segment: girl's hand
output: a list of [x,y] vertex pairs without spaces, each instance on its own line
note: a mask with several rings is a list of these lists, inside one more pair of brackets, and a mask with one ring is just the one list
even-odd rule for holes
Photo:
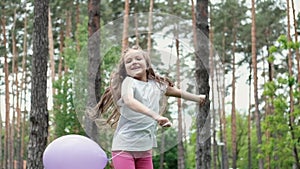
[[168,118],[161,116],[160,116],[155,119],[158,123],[160,126],[165,127],[171,127],[172,123],[170,122]]
[[200,98],[199,102],[200,106],[203,106],[205,102],[206,98],[206,95],[201,95],[199,96]]
[[170,122],[168,122],[164,124],[163,123],[162,127],[171,127],[172,125],[172,123]]

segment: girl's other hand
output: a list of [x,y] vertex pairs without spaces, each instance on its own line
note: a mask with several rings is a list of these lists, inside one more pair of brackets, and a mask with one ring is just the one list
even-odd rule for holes
[[168,118],[162,116],[158,116],[160,117],[156,118],[156,120],[160,126],[166,127],[170,127],[172,123],[170,122]]

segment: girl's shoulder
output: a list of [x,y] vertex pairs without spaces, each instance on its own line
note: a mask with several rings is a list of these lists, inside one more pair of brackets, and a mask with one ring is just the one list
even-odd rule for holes
[[123,86],[134,88],[144,86],[146,82],[141,81],[129,76],[128,76],[123,80],[122,85]]
[[149,81],[147,82],[142,81],[134,78],[130,76],[126,76],[126,77],[123,82],[127,82],[128,84],[128,82],[139,85],[147,84]]
[[135,79],[129,76],[126,76],[124,80],[123,79],[123,83],[125,81],[131,81]]

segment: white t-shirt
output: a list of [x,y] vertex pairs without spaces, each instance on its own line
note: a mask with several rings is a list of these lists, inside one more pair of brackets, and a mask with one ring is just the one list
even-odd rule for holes
[[[155,134],[157,123],[154,119],[142,113],[134,111],[125,105],[122,97],[118,102],[120,109],[121,116],[120,117],[117,128],[114,135],[112,147],[112,151],[124,150],[127,151],[146,151],[152,149],[152,147],[156,147],[157,143]],[[150,109],[158,114],[160,105],[159,105],[162,94],[164,94],[166,90],[166,86],[152,80],[148,80],[148,82],[140,81],[135,79],[131,77],[126,77],[122,84],[121,92],[121,96],[131,94],[139,101]]]

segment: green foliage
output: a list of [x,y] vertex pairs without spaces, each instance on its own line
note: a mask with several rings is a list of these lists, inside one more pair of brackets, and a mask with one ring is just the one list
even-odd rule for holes
[[[248,129],[247,124],[248,126],[248,121],[247,116],[237,112],[236,115],[236,124],[237,144],[237,149],[238,147],[237,156],[237,167],[239,168],[243,168],[243,166],[248,166],[248,155],[249,151],[248,146]],[[227,153],[229,157],[232,155],[232,148],[231,127],[231,116],[227,116],[226,119],[227,129],[226,127],[227,143]],[[251,143],[252,147],[251,148],[251,154],[252,166],[253,168],[257,168],[258,161],[258,157],[256,156],[260,155],[256,152],[257,150],[257,142],[256,138],[252,138]],[[256,135],[256,131],[254,126],[253,125],[251,132],[251,136],[252,136]],[[230,157],[229,159],[229,167],[231,163],[232,163]],[[218,157],[221,158],[221,157],[222,156]]]
[[[88,18],[87,16],[83,17],[82,22],[80,22],[77,26],[76,34],[76,38],[78,41],[80,49],[82,49],[82,48],[87,46],[88,34],[87,36],[88,32],[88,31],[86,27],[87,27],[88,22]],[[73,49],[75,49],[74,47]]]
[[300,48],[300,43],[299,42],[295,42],[294,48],[295,50]]
[[287,44],[288,40],[286,36],[284,35],[280,35],[278,39],[277,40],[281,45],[281,49],[287,49]]
[[64,60],[67,67],[71,70],[73,70],[75,68],[76,60],[77,57],[76,56],[77,54],[75,50],[73,49],[76,49],[76,43],[72,40],[74,39],[67,38],[66,37],[65,42],[66,47],[64,48],[63,55]]
[[54,110],[53,108],[54,113],[53,122],[51,122],[55,125],[55,129],[54,129],[56,138],[57,137],[62,136],[68,134],[84,134],[84,130],[81,127],[81,125],[78,120],[77,117],[73,103],[73,94],[69,91],[72,87],[71,79],[71,75],[69,74],[61,78],[55,82],[54,87],[55,88],[57,89],[57,93],[54,97]]
[[196,167],[196,151],[195,153],[197,140],[196,125],[196,119],[194,118],[192,122],[192,130],[190,136],[190,138],[187,143],[186,150],[187,154],[186,155],[186,168],[189,169],[195,169]]
[[[157,152],[155,151],[153,159],[153,162],[154,168],[159,168],[160,164],[160,156],[163,155],[164,157],[164,163],[163,165],[165,169],[172,169],[177,167],[177,144],[173,144],[175,145],[170,149],[162,154],[159,154],[160,150],[161,142],[158,142],[158,148]],[[164,131],[165,144],[171,143],[172,145],[176,139],[177,141],[177,133],[174,128],[170,128],[167,133]],[[161,140],[162,134],[159,134],[158,137],[159,140]],[[161,130],[158,130],[158,133],[161,133],[163,129],[159,129]]]
[[[263,130],[269,132],[269,137],[265,137],[263,142],[262,147],[263,154],[260,155],[265,158],[268,157],[272,158],[276,158],[276,160],[271,160],[270,162],[271,168],[275,167],[284,168],[289,168],[294,165],[294,160],[293,153],[295,146],[298,151],[299,149],[298,139],[298,134],[300,131],[298,125],[293,125],[293,128],[291,128],[291,124],[297,124],[298,122],[292,120],[299,119],[300,115],[299,113],[300,109],[298,104],[295,105],[293,113],[290,109],[290,101],[289,90],[292,89],[294,94],[293,94],[295,102],[299,102],[299,91],[297,90],[298,86],[295,77],[290,75],[286,73],[282,73],[281,75],[276,77],[271,81],[264,84],[264,96],[268,98],[267,105],[272,105],[271,114],[266,117],[262,124]],[[281,53],[287,52],[287,50],[294,50],[297,45],[293,42],[288,40],[286,36],[282,35],[278,38],[279,46],[273,46],[270,50],[271,55],[277,60],[281,57]],[[282,66],[282,62],[274,62],[281,66]],[[296,137],[292,137],[292,133],[293,134],[297,135]]]
[[272,81],[264,84],[264,89],[266,90],[263,91],[263,95],[273,96],[273,94],[274,94],[276,90],[276,86],[274,82],[275,81]]
[[112,46],[104,55],[101,64],[101,73],[103,90],[100,92],[104,92],[105,86],[106,88],[109,84],[110,76],[112,71],[118,67],[118,63],[120,59],[121,51],[121,46]]
[[278,51],[276,46],[271,46],[269,49],[270,54],[274,53]]
[[[85,133],[79,121],[77,114],[75,110],[74,101],[74,94],[72,91],[74,83],[73,78],[72,72],[73,72],[76,66],[76,62],[79,55],[76,50],[76,44],[73,38],[66,38],[64,44],[65,42],[65,47],[62,56],[62,58],[68,71],[64,73],[65,74],[53,83],[53,88],[55,88],[57,92],[54,98],[54,104],[53,108],[54,116],[49,120],[55,125],[54,131],[56,137],[62,136],[68,134],[80,134],[84,135]],[[77,36],[79,43],[78,45],[82,48],[83,46],[87,44],[87,30],[84,28],[87,23],[87,19],[85,19],[82,24],[79,24],[76,36]]]

